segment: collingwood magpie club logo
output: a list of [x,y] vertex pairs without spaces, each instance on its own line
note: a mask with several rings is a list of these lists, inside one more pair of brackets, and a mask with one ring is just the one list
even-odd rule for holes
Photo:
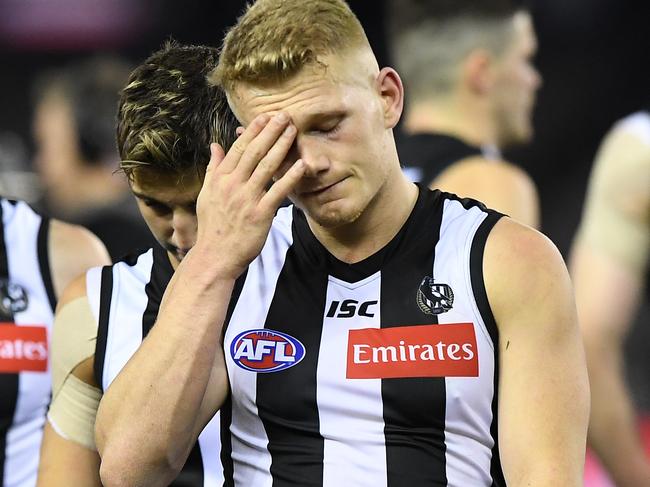
[[423,313],[431,315],[436,315],[447,312],[453,307],[454,295],[453,291],[449,285],[441,283],[435,283],[433,277],[425,276],[420,285],[417,294],[417,302],[419,307]]
[[27,293],[22,286],[10,282],[6,279],[0,279],[0,312],[3,314],[12,314],[24,311],[28,306],[28,298]]

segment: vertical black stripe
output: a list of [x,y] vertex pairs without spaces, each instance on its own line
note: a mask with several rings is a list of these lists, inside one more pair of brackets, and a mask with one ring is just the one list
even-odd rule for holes
[[94,359],[94,373],[96,382],[102,390],[104,390],[103,377],[107,340],[113,285],[113,270],[112,266],[104,266],[101,271],[99,312],[98,327]]
[[[9,429],[12,423],[18,398],[19,386],[19,375],[11,373],[0,373],[0,487],[4,484],[4,468],[6,459],[7,435]],[[9,267],[2,207],[2,199],[0,199],[0,290],[0,297],[1,299],[9,280]],[[0,305],[0,322],[13,323],[14,318],[11,309]],[[13,326],[11,325],[0,325],[3,326]]]
[[[287,253],[284,267],[280,274],[264,328],[285,333],[299,340],[305,347],[305,356],[300,364],[282,371],[257,374],[257,401],[258,413],[269,439],[268,448],[271,455],[271,473],[273,477],[273,487],[322,486],[323,472],[324,440],[321,435],[316,393],[317,368],[327,287],[327,275],[324,268],[316,269],[305,264],[294,244]],[[295,222],[292,228],[296,242]]]
[[[221,461],[223,469],[224,483],[224,487],[234,487],[234,467],[232,457],[232,439],[230,429],[232,421],[232,403],[230,395],[221,408],[219,413],[220,415]],[[224,329],[224,333],[229,323],[235,308],[235,306],[240,296],[246,279],[247,271],[239,277],[235,284],[226,315]]]
[[480,225],[474,237],[472,244],[470,255],[471,283],[474,297],[493,344],[494,348],[494,359],[495,369],[493,381],[494,393],[491,406],[492,412],[492,422],[490,426],[490,430],[494,443],[492,450],[492,459],[490,469],[493,487],[502,487],[506,485],[501,465],[498,441],[498,390],[499,368],[499,332],[488,299],[483,276],[483,259],[485,246],[489,233],[502,215],[497,213],[490,213]]
[[[384,412],[386,450],[388,478],[387,487],[436,486],[447,486],[444,432],[445,428],[446,398],[445,378],[398,378],[382,379],[382,396]],[[418,289],[424,277],[432,275],[435,255],[435,246],[438,241],[442,216],[442,200],[438,205],[428,207],[429,214],[413,224],[421,230],[415,234],[408,232],[402,244],[404,251],[386,265],[381,275],[381,328],[401,326],[437,324],[437,316],[425,314],[419,307],[416,300]]]
[[56,307],[56,295],[54,289],[51,273],[50,260],[48,245],[50,222],[49,218],[42,217],[37,239],[37,249],[40,273],[53,313]]

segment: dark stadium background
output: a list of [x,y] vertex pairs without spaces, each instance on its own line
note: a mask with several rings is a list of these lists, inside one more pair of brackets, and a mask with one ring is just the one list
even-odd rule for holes
[[[625,0],[530,0],[531,7],[540,43],[537,65],[544,79],[535,112],[536,135],[533,144],[507,153],[508,158],[520,164],[533,176],[541,191],[543,228],[566,257],[580,214],[588,173],[600,139],[615,120],[644,106],[650,107],[650,2]],[[75,59],[96,52],[115,52],[137,63],[170,36],[180,41],[216,45],[220,44],[224,27],[233,23],[244,2],[236,0],[0,0],[0,172],[29,170],[32,148],[30,138],[30,85],[35,75],[47,68],[64,65]],[[362,21],[381,63],[389,63],[382,31],[384,15],[383,2],[378,0],[351,0],[350,4]],[[647,305],[641,314],[640,323],[628,342],[633,361],[643,356],[650,339]],[[629,372],[638,398],[650,411],[650,395],[646,367],[636,367]]]

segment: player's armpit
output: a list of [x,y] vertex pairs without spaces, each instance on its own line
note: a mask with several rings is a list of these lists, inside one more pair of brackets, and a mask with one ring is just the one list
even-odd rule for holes
[[482,157],[472,157],[456,162],[440,174],[431,184],[431,188],[453,193],[459,196],[472,198],[482,202],[488,207],[510,216],[514,219],[534,228],[538,228],[540,224],[540,214],[538,193],[532,179],[520,168],[504,161],[488,160]]
[[572,288],[563,260],[554,245],[544,235],[504,217],[496,224],[487,241],[483,263],[486,290],[499,330],[500,375],[499,380],[499,435],[501,460],[508,485],[545,486],[581,486],[589,409],[589,388],[583,347],[578,327]]

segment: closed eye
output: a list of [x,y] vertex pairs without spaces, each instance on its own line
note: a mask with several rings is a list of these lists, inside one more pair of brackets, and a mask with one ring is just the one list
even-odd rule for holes
[[331,123],[316,127],[311,130],[311,132],[317,135],[320,134],[329,135],[329,136],[337,134],[341,129],[341,121],[340,119],[332,123]]
[[143,203],[149,208],[150,208],[155,212],[160,215],[162,215],[171,212],[171,208],[166,205],[154,200],[142,199]]

